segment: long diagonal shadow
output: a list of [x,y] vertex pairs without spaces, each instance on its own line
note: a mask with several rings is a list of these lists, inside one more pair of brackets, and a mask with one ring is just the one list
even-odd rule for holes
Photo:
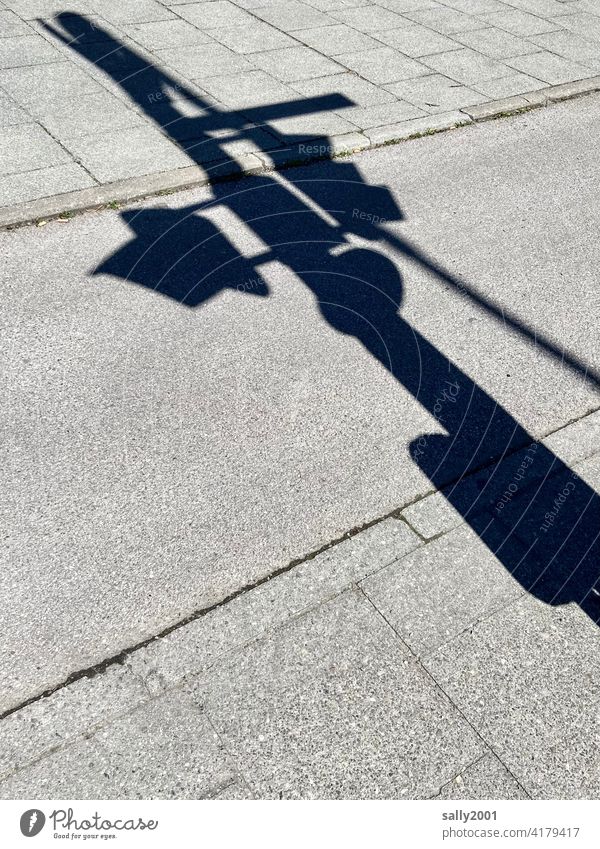
[[[498,403],[400,316],[403,284],[394,262],[370,245],[378,240],[473,299],[478,306],[531,340],[596,385],[597,374],[475,292],[407,242],[380,228],[380,221],[399,221],[403,217],[387,187],[366,185],[354,164],[334,159],[320,165],[319,179],[277,174],[255,177],[235,186],[213,180],[211,202],[176,210],[146,209],[121,213],[135,237],[96,269],[151,288],[193,308],[226,288],[264,297],[269,291],[259,267],[276,260],[286,265],[314,294],[323,318],[340,333],[353,337],[402,384],[447,432],[420,436],[410,446],[412,458],[516,579],[531,593],[549,604],[577,603],[597,623],[600,619],[600,499],[587,483],[530,434]],[[209,159],[205,145],[213,145],[212,162],[225,155],[212,133],[228,130],[230,138],[251,140],[260,146],[270,135],[267,123],[283,116],[307,114],[320,109],[339,109],[351,104],[339,94],[230,112],[219,110],[82,17],[66,13],[56,19],[61,28],[48,28],[108,75],[198,163]],[[201,212],[216,205],[232,210],[268,247],[261,255],[243,257],[227,237]],[[180,98],[203,110],[199,117],[184,117]],[[290,147],[302,143],[302,135],[284,139]]]

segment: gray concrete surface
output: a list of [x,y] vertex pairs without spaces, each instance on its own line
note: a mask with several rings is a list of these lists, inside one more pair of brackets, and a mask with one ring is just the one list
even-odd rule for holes
[[[211,0],[190,0],[186,3],[150,2],[38,2],[7,0],[0,21],[0,121],[11,126],[7,152],[0,152],[0,221],[28,219],[28,203],[56,197],[56,209],[93,205],[88,187],[112,186],[114,198],[130,198],[137,191],[119,184],[125,178],[138,178],[137,196],[143,196],[143,178],[161,175],[173,188],[182,184],[181,171],[197,162],[207,178],[219,168],[251,167],[240,147],[207,143],[216,129],[222,132],[257,107],[280,103],[284,112],[279,118],[254,112],[250,120],[265,127],[263,135],[245,143],[267,165],[274,160],[270,150],[294,148],[300,136],[310,139],[328,136],[337,150],[351,150],[404,137],[410,121],[420,117],[424,131],[438,125],[437,114],[460,111],[459,121],[470,118],[469,108],[510,98],[531,95],[557,85],[587,83],[588,88],[600,88],[600,6],[580,0],[494,0],[466,3],[461,0],[353,0],[349,3],[293,0]],[[311,103],[297,116],[290,103],[320,95],[345,95],[347,102],[320,106]],[[195,147],[180,150],[183,125],[187,139],[196,139]],[[507,105],[506,109],[522,108],[528,100]],[[45,205],[38,204],[35,213],[43,218]],[[70,166],[56,166],[57,155]],[[287,122],[283,120],[286,108],[292,110]],[[68,196],[79,191],[76,203]]]
[[[412,460],[406,447],[421,434],[443,429],[362,347],[324,323],[311,295],[291,271],[278,262],[261,267],[272,293],[267,299],[229,288],[194,310],[129,281],[93,272],[97,265],[129,241],[131,232],[117,210],[1,234],[5,387],[3,476],[5,541],[1,597],[5,599],[2,708],[7,709],[204,608],[326,544],[427,494],[432,485]],[[388,231],[411,239],[440,264],[558,346],[555,358],[408,259],[400,260],[405,289],[402,313],[406,320],[455,361],[536,436],[548,434],[599,406],[596,388],[564,365],[562,351],[593,367],[597,360],[597,170],[595,166],[598,100],[593,97],[534,114],[453,132],[451,144],[441,136],[355,158],[366,185],[365,209],[378,183],[391,185],[405,220],[384,225]],[[247,257],[263,253],[264,243],[229,211],[217,207],[206,212]],[[210,201],[209,191],[197,191],[139,208],[167,210]],[[325,165],[284,175],[320,180]]]
[[[254,221],[240,219],[234,202],[265,178],[249,178],[229,186],[216,205],[209,188],[0,234],[5,385],[4,410],[2,615],[0,796],[275,798],[344,797],[440,798],[594,797],[600,793],[597,736],[598,626],[575,605],[548,606],[513,579],[410,456],[409,445],[444,432],[443,420],[430,413],[353,337],[333,329],[299,275],[270,252]],[[289,195],[328,184],[343,166],[355,167],[353,190],[344,195],[344,180],[301,229],[307,257],[316,254],[331,216],[382,214],[380,184],[390,187],[403,218],[380,223],[376,241],[354,233],[348,241],[393,257],[405,290],[400,313],[412,329],[450,358],[595,490],[600,486],[597,369],[598,178],[595,157],[600,98],[592,96],[549,109],[273,176]],[[128,279],[96,269],[129,244],[135,228],[181,209],[194,228],[211,221],[247,260],[263,257],[257,272],[236,272],[214,297],[194,309],[137,283],[134,265]],[[406,239],[462,281],[458,287],[391,247],[388,235]],[[285,224],[285,215],[269,194],[252,209]],[[476,492],[489,469],[468,473],[460,486]],[[169,248],[179,260],[186,245],[173,230]],[[513,470],[522,454],[501,461]],[[269,293],[260,297],[259,272]],[[515,317],[532,333],[518,332]]]

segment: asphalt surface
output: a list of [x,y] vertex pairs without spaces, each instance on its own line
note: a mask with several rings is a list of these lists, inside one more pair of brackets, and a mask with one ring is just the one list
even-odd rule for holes
[[[123,210],[109,210],[0,234],[4,381],[3,414],[4,565],[2,571],[2,709],[8,709],[253,583],[360,526],[405,505],[434,488],[411,456],[410,446],[425,435],[444,432],[444,415],[419,402],[418,380],[402,380],[333,314],[312,272],[360,276],[369,265],[385,293],[392,259],[400,276],[390,282],[408,333],[415,331],[405,357],[418,373],[423,339],[456,365],[533,436],[545,435],[600,406],[593,370],[597,367],[599,224],[597,150],[600,97],[591,96],[553,107],[314,166],[161,198]],[[415,260],[407,242],[452,279]],[[372,247],[374,254],[348,250],[349,243]]]

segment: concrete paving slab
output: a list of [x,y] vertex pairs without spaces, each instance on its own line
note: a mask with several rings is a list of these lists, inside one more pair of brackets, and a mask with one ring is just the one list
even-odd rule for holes
[[149,799],[159,798],[198,799],[209,797],[236,782],[237,776],[229,758],[210,723],[186,693],[177,691],[163,699],[146,704],[95,732],[87,739],[76,742],[22,770],[0,783],[0,796],[5,799],[20,798],[31,794],[39,798],[118,799]]
[[26,22],[12,11],[5,10],[3,6],[0,9],[0,38],[32,35],[32,31]]
[[453,40],[424,26],[414,24],[409,27],[378,31],[374,33],[376,38],[389,46],[410,57],[417,58],[458,48],[461,46]]
[[414,60],[389,47],[381,47],[376,49],[361,52],[344,54],[337,57],[340,62],[366,79],[377,84],[392,83],[401,80],[412,79],[427,74],[428,70],[425,66]]
[[485,29],[456,33],[452,36],[462,44],[489,57],[500,60],[515,56],[536,52],[536,44],[531,42],[537,37],[532,36],[530,40],[518,37],[496,27],[490,27]]
[[253,792],[262,798],[418,798],[432,794],[449,777],[484,752],[482,743],[439,690],[432,686],[382,619],[358,593],[350,593],[304,616],[226,661],[214,674],[198,683],[197,695],[229,750],[233,753]]
[[485,101],[486,97],[473,89],[460,85],[447,77],[436,73],[416,79],[404,81],[388,85],[387,89],[400,98],[406,100],[426,112],[434,114],[459,109],[466,106],[471,106]]
[[[600,634],[597,627],[576,607],[553,608],[527,596],[472,628],[425,660],[425,665],[466,717],[478,730],[529,794],[550,798],[574,798],[597,793],[598,749],[594,745],[598,732]],[[566,767],[557,770],[553,758],[559,754]]]
[[342,113],[344,118],[362,129],[366,129],[386,125],[392,122],[400,122],[424,116],[426,113],[409,103],[402,101],[395,101],[391,103],[380,104],[368,107],[347,109]]
[[475,800],[517,800],[530,798],[527,794],[497,757],[491,753],[484,756],[442,788],[436,799]]
[[30,111],[48,110],[53,102],[62,106],[68,102],[75,102],[81,95],[101,92],[102,89],[95,80],[69,62],[58,62],[45,65],[8,69],[0,71],[0,86],[19,104]]
[[[297,92],[305,97],[317,97],[333,93],[342,95],[357,106],[362,107],[392,102],[396,99],[393,94],[384,89],[365,80],[353,73],[346,72],[329,76],[308,80],[293,81],[292,86]],[[347,116],[352,107],[349,105],[338,112],[343,116]]]
[[18,106],[16,102],[0,91],[0,127],[31,123],[31,116]]
[[596,411],[546,437],[543,441],[545,445],[566,463],[572,466],[600,453],[600,411]]
[[334,23],[330,25],[294,31],[295,38],[327,56],[334,56],[341,53],[356,52],[379,47],[379,41],[347,25]]
[[293,88],[278,80],[261,70],[251,69],[243,73],[229,74],[221,76],[216,76],[203,80],[203,87],[220,102],[231,108],[249,107],[293,100],[297,99],[297,93]]
[[335,10],[331,13],[333,18],[344,23],[360,32],[366,33],[386,29],[391,29],[410,26],[411,22],[407,19],[386,8],[376,5],[369,5],[352,8]]
[[583,79],[589,75],[589,70],[582,64],[576,63],[546,51],[543,51],[526,56],[512,57],[506,63],[517,70],[553,85]]
[[472,16],[451,8],[444,7],[430,8],[406,12],[406,17],[415,22],[443,34],[449,34],[471,30],[481,29],[484,25],[480,20]]
[[511,97],[542,89],[545,83],[537,79],[526,74],[519,73],[515,73],[501,78],[484,81],[479,81],[474,84],[475,89],[493,100]]
[[132,39],[143,47],[149,50],[165,49],[172,47],[210,43],[213,39],[204,32],[186,21],[179,19],[172,19],[127,25],[122,29],[126,36]]
[[156,54],[159,60],[172,68],[179,73],[191,79],[200,79],[227,74],[247,72],[251,70],[251,66],[245,58],[221,44],[212,41],[210,44],[184,46],[157,50]]
[[254,14],[259,18],[285,32],[291,32],[328,25],[332,22],[329,17],[310,5],[294,0],[277,0],[277,2],[270,3],[262,8],[254,8]]
[[560,24],[556,21],[546,19],[530,14],[519,9],[513,9],[509,11],[495,12],[481,16],[481,20],[487,25],[496,27],[518,36],[526,37],[542,33],[555,31],[560,28]]
[[424,57],[422,61],[433,70],[462,84],[469,85],[481,80],[495,79],[506,75],[510,72],[504,64],[489,58],[476,51],[466,48]]
[[563,57],[576,63],[592,69],[596,72],[600,71],[600,53],[598,44],[568,31],[562,30],[530,37],[531,41],[544,50]]
[[50,197],[71,191],[82,189],[96,185],[92,176],[79,165],[73,162],[66,162],[61,164],[16,174],[12,174],[0,178],[0,203],[2,207],[46,197]]
[[43,128],[36,124],[31,123],[11,126],[4,128],[0,140],[0,174],[4,175],[40,169],[68,161],[68,154]]
[[47,41],[35,34],[23,36],[5,37],[0,39],[0,69],[24,66],[40,65],[58,61],[62,59],[61,54]]
[[523,594],[523,588],[512,577],[471,529],[461,527],[445,535],[397,563],[364,580],[361,585],[367,595],[409,647],[418,655],[425,655],[452,639],[475,623],[507,605]]
[[239,26],[228,28],[211,29],[210,33],[212,38],[235,52],[243,54],[249,54],[288,47],[297,46],[297,42],[289,36],[273,27],[260,22],[256,22],[251,25]]
[[325,76],[339,73],[343,71],[343,67],[339,63],[321,55],[315,51],[303,46],[301,47],[292,47],[260,53],[253,53],[248,58],[251,63],[276,78],[284,82],[290,82]]

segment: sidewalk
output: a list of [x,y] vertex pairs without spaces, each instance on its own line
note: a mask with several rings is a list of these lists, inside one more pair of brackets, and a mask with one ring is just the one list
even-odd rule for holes
[[193,184],[240,171],[257,171],[273,163],[334,155],[541,104],[600,87],[600,6],[593,0],[385,0],[373,4],[362,0],[255,0],[192,2],[169,0],[1,0],[0,11],[0,223],[4,225]]
[[[548,607],[525,592],[436,493],[385,520],[113,662],[92,677],[84,677],[5,718],[0,725],[0,798],[186,798],[190,799],[429,798],[458,799],[599,798],[600,631],[577,607]],[[600,487],[600,413],[594,413],[544,441],[593,486]]]

